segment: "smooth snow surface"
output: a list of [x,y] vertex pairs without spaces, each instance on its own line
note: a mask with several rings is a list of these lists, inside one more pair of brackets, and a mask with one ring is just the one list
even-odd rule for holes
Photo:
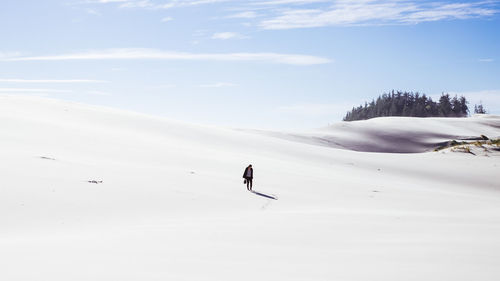
[[[401,140],[390,143],[390,147],[405,147],[407,139],[415,139],[415,134],[426,134],[410,146],[419,151],[422,143],[433,143],[426,137],[435,135],[439,142],[447,135],[472,136],[500,136],[500,119],[494,116],[457,119],[382,118],[358,123],[342,123],[313,133],[295,134],[276,133],[272,136],[254,132],[193,125],[116,110],[40,98],[1,96],[0,101],[0,172],[0,280],[99,281],[124,280],[320,280],[421,281],[500,280],[500,157],[497,152],[486,156],[447,152],[407,154],[361,152],[318,145],[317,136],[341,136],[342,145],[355,143],[372,132],[400,132]],[[254,189],[266,195],[277,196],[277,201],[246,191],[241,177],[244,169],[250,162],[254,167]],[[375,138],[369,144],[373,151],[390,151]]]

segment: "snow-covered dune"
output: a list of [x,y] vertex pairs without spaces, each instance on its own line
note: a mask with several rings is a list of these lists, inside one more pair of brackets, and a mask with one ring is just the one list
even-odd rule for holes
[[[460,137],[500,136],[499,117],[476,117],[464,119],[432,119],[390,118],[339,124],[324,129],[306,133],[268,133],[201,126],[112,109],[33,97],[0,96],[0,250],[0,280],[382,280],[500,280],[500,155],[492,152],[487,156],[462,153],[436,152],[409,154],[359,152],[351,150],[416,152],[429,149],[429,144]],[[254,189],[277,200],[246,191],[241,178],[245,165],[254,164],[255,174]],[[331,147],[333,142],[346,149]]]
[[385,117],[353,122],[341,122],[328,127],[304,133],[289,133],[252,130],[255,132],[284,139],[312,144],[358,151],[374,152],[410,153],[431,151],[445,142],[452,140],[465,140],[480,139],[482,135],[492,138],[500,138],[500,116],[488,115],[475,115],[469,118],[422,118],[400,117]]

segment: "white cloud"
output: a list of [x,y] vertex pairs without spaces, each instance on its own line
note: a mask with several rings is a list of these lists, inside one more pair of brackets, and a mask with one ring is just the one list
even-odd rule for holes
[[429,21],[434,21],[450,19],[466,19],[474,17],[482,17],[491,16],[497,12],[496,10],[489,8],[485,7],[481,7],[481,3],[456,3],[452,4],[435,4],[427,9],[419,11],[414,12],[407,15],[401,20],[402,22],[417,23]]
[[[154,10],[197,6],[210,4],[225,3],[224,8],[240,12],[224,17],[229,18],[252,19],[258,17],[262,18],[259,25],[263,29],[282,29],[305,28],[329,26],[402,24],[416,24],[424,22],[447,20],[460,20],[472,18],[490,17],[498,13],[498,0],[488,0],[464,1],[460,3],[450,3],[450,1],[431,0],[427,1],[407,0],[267,0],[240,1],[228,0],[172,0],[168,1],[150,0],[90,0],[86,3],[116,3],[119,8],[140,8]],[[258,15],[255,10],[259,11]]]
[[185,5],[192,5],[190,6],[196,5],[209,4],[225,2],[229,2],[229,0],[194,0],[188,1],[190,0],[186,0],[181,2]]
[[231,87],[236,86],[236,84],[224,82],[217,82],[219,83],[207,84],[201,85],[198,87],[207,88],[214,88]]
[[144,0],[140,1],[123,1],[125,2],[119,6],[122,8],[140,8],[159,9],[166,9],[170,8],[174,6],[175,5],[170,3],[168,4],[155,4],[152,2],[148,0]]
[[168,22],[173,20],[173,18],[171,17],[165,17],[161,19],[161,22]]
[[248,37],[235,32],[221,32],[213,34],[211,38],[214,39],[219,39],[223,40],[232,39],[243,39],[248,38]]
[[273,6],[278,5],[293,4],[302,5],[316,3],[320,3],[331,2],[331,0],[273,0],[269,1],[263,1],[251,3],[254,5],[262,5]]
[[87,3],[101,3],[103,4],[110,3],[127,2],[130,0],[88,0]]
[[78,79],[56,80],[58,79],[1,79],[0,77],[0,82],[9,83],[101,83],[106,82],[108,81],[98,80]]
[[19,57],[3,59],[3,61],[53,61],[76,60],[122,60],[145,59],[168,60],[199,61],[243,62],[258,62],[297,65],[313,65],[331,63],[330,59],[322,57],[308,55],[294,54],[268,53],[191,53],[166,51],[154,49],[132,48],[127,48],[123,49],[109,49],[89,51],[88,52],[61,54],[55,55],[41,56]]
[[[147,0],[126,0],[122,1],[113,1],[116,2],[121,2],[119,7],[124,8],[140,8],[156,10],[159,9],[169,9],[173,8],[195,6],[209,4],[224,2],[226,2],[229,0],[185,0],[181,1],[177,0],[166,2],[162,2],[160,3],[155,1]],[[106,3],[105,1],[100,3]],[[103,0],[106,1],[108,0]]]
[[478,60],[480,62],[484,62],[489,63],[487,62],[492,62],[495,60],[491,58],[483,58]]
[[[333,5],[325,8],[293,9],[288,9],[284,10],[277,15],[268,19],[261,21],[260,26],[265,29],[286,29],[331,26],[360,25],[393,24],[404,24],[443,20],[462,19],[491,16],[498,12],[489,2],[473,2],[452,4],[448,4],[440,2],[418,2],[391,0],[359,0],[343,1],[334,1]],[[276,4],[291,1],[270,1]],[[293,1],[299,3],[311,2],[309,1]]]
[[86,11],[87,13],[92,15],[101,16],[101,13],[93,9],[86,9]]
[[227,16],[227,18],[238,18],[249,19],[258,17],[258,14],[256,12],[252,11],[244,11],[246,12],[242,12]]

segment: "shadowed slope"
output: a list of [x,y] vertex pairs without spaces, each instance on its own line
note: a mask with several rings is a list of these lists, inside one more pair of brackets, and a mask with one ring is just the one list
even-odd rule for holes
[[500,116],[486,115],[476,115],[469,118],[423,118],[401,117],[383,117],[360,121],[346,122],[341,122],[326,128],[304,133],[290,133],[254,130],[252,131],[262,134],[298,142],[364,152],[409,153],[416,153],[430,151],[437,147],[444,142],[452,140],[463,140],[480,139],[481,134],[493,138],[500,138]]

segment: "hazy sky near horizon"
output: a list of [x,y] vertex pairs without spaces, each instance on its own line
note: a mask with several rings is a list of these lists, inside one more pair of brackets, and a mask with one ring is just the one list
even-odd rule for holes
[[320,127],[340,120],[349,109],[392,89],[414,91],[437,97],[443,92],[467,96],[472,105],[481,101],[491,113],[500,114],[500,1],[329,0],[251,0],[247,1],[215,0],[64,0],[54,1],[5,0],[0,2],[0,94],[39,95],[79,102],[116,107],[191,122],[237,127],[276,128],[294,129]]

